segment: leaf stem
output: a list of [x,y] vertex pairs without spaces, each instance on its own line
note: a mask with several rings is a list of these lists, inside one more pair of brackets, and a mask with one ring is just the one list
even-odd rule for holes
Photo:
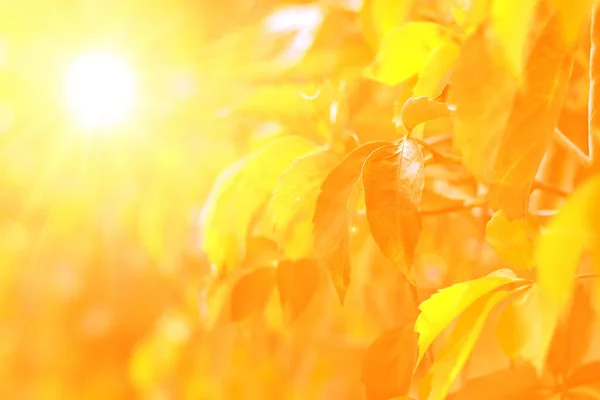
[[489,201],[486,199],[480,199],[475,201],[470,202],[466,202],[462,204],[455,205],[432,210],[421,210],[420,213],[421,216],[428,216],[445,214],[462,211],[469,210],[476,208],[485,207]]
[[554,186],[547,184],[537,180],[535,180],[532,186],[532,190],[540,190],[547,193],[555,195],[555,196],[565,198],[570,196],[570,193]]
[[589,167],[591,164],[591,157],[583,152],[580,148],[576,145],[563,133],[557,128],[555,128],[554,133],[554,138],[557,143],[566,151],[575,157],[578,163],[585,167]]

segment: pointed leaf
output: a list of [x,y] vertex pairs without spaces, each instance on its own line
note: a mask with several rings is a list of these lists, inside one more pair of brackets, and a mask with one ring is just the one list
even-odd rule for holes
[[451,85],[448,94],[448,104],[454,107],[454,146],[462,156],[463,164],[480,180],[484,179],[498,149],[498,143],[509,116],[510,110],[516,87],[512,79],[504,68],[495,58],[489,48],[489,44],[483,31],[478,31],[465,41],[453,72]]
[[414,329],[419,335],[419,352],[418,363],[422,360],[425,353],[434,341],[451,323],[474,303],[487,294],[502,287],[520,281],[511,270],[499,270],[487,276],[470,281],[459,283],[439,291],[420,304],[419,308],[421,312],[418,317]]
[[311,222],[320,188],[327,175],[340,160],[340,155],[327,151],[308,154],[293,161],[289,168],[282,173],[275,188],[267,209],[271,219],[273,234],[285,250],[286,246],[286,237],[293,223],[299,223],[298,218]]
[[278,263],[276,278],[281,301],[284,308],[289,307],[293,319],[297,318],[304,310],[308,305],[319,285],[319,267],[316,260],[308,259],[302,259],[297,261],[282,261]]
[[436,98],[441,95],[444,88],[447,82],[447,76],[454,65],[459,55],[460,47],[456,44],[452,42],[446,42],[436,48],[428,57],[419,73],[418,80],[413,90],[413,96],[418,97],[425,96],[431,99]]
[[411,97],[403,105],[400,115],[403,126],[410,132],[415,127],[427,121],[450,116],[450,111],[447,106],[443,103],[432,100],[426,97]]
[[230,314],[231,320],[235,322],[240,321],[252,314],[263,310],[266,305],[268,300],[272,293],[275,285],[275,270],[271,267],[263,267],[254,270],[240,278],[235,284],[231,292]]
[[454,382],[462,370],[470,355],[489,315],[493,310],[497,306],[511,294],[512,290],[501,290],[496,292],[488,293],[470,306],[457,322],[456,326],[447,338],[442,348],[436,358],[430,372],[431,377],[429,383],[430,389],[427,400],[444,400]]
[[369,155],[378,148],[390,144],[387,142],[372,142],[364,145],[349,153],[343,161],[331,171],[323,183],[319,194],[313,219],[315,240],[315,250],[319,260],[328,272],[339,296],[342,304],[350,281],[349,226],[349,212],[348,205],[351,195],[360,176],[363,164]]
[[544,397],[536,393],[541,385],[537,377],[536,371],[531,366],[526,365],[514,369],[497,371],[487,375],[470,380],[458,391],[448,397],[448,400],[475,400],[479,399],[494,400],[519,399],[526,400],[542,400]]
[[500,257],[506,261],[511,267],[519,269],[530,269],[532,266],[533,241],[539,233],[540,228],[536,220],[528,213],[526,218],[510,221],[505,216],[501,210],[495,213],[486,226],[486,232],[485,237],[488,243],[493,247]]
[[369,78],[388,85],[394,86],[418,74],[427,61],[432,51],[450,39],[450,31],[440,25],[430,22],[409,22],[390,31],[384,39],[379,52],[374,63],[365,70],[365,75]]
[[374,341],[369,347],[363,363],[363,380],[365,387],[367,400],[386,400],[392,397],[405,395],[411,384],[416,358],[417,335],[409,326],[386,331]]
[[545,153],[552,140],[554,130],[559,118],[571,72],[572,59],[560,38],[555,19],[550,21],[536,40],[526,66],[523,87],[518,92],[514,100],[511,113],[499,143],[493,165],[487,177],[490,189],[490,206],[495,209],[502,209],[508,219],[524,217],[527,209],[527,203],[534,178]]
[[579,367],[590,346],[591,337],[595,321],[595,315],[590,296],[585,287],[579,283],[575,291],[569,314],[559,325],[554,334],[546,362],[548,370],[555,376],[560,376],[564,378],[568,376]]
[[202,225],[203,249],[207,254],[211,262],[216,265],[220,273],[225,273],[239,263],[244,254],[244,242],[253,218],[272,193],[278,178],[293,160],[315,150],[316,146],[310,142],[297,136],[289,136],[270,142],[264,147],[246,156],[222,173],[213,187],[203,210]]
[[424,185],[423,157],[420,148],[414,139],[404,139],[400,145],[385,146],[377,150],[370,155],[364,164],[362,177],[365,193],[366,214],[373,237],[386,257],[390,259],[404,274],[410,281],[414,282],[413,270],[412,266],[415,248],[422,228],[420,215],[418,210]]
[[493,0],[491,8],[491,26],[495,36],[502,49],[509,68],[512,74],[519,81],[521,81],[527,54],[529,49],[528,44],[529,35],[539,0]]
[[530,356],[531,361],[540,369],[542,365],[554,330],[560,317],[566,310],[570,303],[575,284],[577,269],[585,250],[597,251],[600,247],[600,213],[596,207],[600,199],[600,177],[596,176],[580,185],[543,232],[534,250],[534,262],[537,267],[537,279],[540,295],[541,307],[539,316],[541,328],[543,333],[537,342]]

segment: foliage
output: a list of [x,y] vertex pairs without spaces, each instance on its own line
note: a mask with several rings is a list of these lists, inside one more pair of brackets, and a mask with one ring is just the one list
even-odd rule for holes
[[[600,106],[600,8],[590,0],[376,0],[262,1],[245,10],[243,1],[227,0],[224,8],[202,3],[207,23],[198,52],[184,51],[178,56],[195,69],[205,96],[183,104],[171,102],[171,119],[148,121],[156,129],[182,126],[178,118],[211,132],[156,137],[150,144],[138,136],[124,146],[140,153],[136,171],[100,163],[88,178],[72,186],[73,198],[33,196],[23,220],[5,224],[7,242],[0,241],[0,250],[7,265],[26,262],[23,249],[35,241],[13,239],[37,223],[34,212],[48,213],[47,248],[58,242],[72,264],[98,264],[99,254],[112,254],[100,267],[74,269],[89,285],[92,299],[82,307],[87,316],[101,291],[104,304],[89,324],[97,341],[70,333],[59,341],[60,328],[44,333],[45,313],[7,332],[14,342],[22,332],[40,331],[39,348],[28,353],[25,344],[0,355],[7,366],[0,393],[8,398],[102,398],[245,399],[266,398],[462,400],[473,399],[596,399],[600,390],[600,348],[597,313],[600,309],[600,122],[597,111]],[[35,167],[25,176],[10,172],[0,180],[7,187],[22,185],[37,174]],[[105,308],[115,311],[113,323],[129,333],[99,328]],[[11,294],[9,282],[27,280],[8,267],[0,294]],[[80,293],[48,304],[61,311],[85,296]],[[117,223],[98,234],[104,206]],[[15,312],[28,309],[17,300],[27,289],[14,282]],[[87,252],[70,253],[74,240],[89,241]],[[187,217],[198,204],[203,209],[190,230]],[[71,364],[56,361],[70,349],[75,355]],[[140,185],[132,197],[118,182]],[[114,149],[106,144],[96,156],[104,160]],[[123,261],[134,247],[141,262]],[[96,181],[104,197],[90,195]],[[86,373],[86,362],[103,364]],[[84,383],[72,385],[81,369]],[[124,265],[123,271],[105,265],[111,262]],[[103,355],[103,345],[119,354]],[[27,360],[22,374],[19,359]]]

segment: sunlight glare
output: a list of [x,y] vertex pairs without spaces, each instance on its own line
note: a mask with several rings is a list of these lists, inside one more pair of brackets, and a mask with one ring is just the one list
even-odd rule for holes
[[82,56],[73,63],[67,75],[66,95],[69,108],[83,128],[91,129],[106,128],[123,122],[130,114],[135,102],[136,89],[134,73],[124,61],[110,54],[104,53],[90,53]]

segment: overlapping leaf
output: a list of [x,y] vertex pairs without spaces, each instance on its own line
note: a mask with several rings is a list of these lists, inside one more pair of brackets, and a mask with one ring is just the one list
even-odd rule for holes
[[415,248],[418,242],[422,227],[420,215],[418,210],[424,185],[423,157],[420,148],[414,139],[405,139],[400,144],[382,147],[373,152],[364,163],[362,177],[365,193],[366,214],[373,237],[386,257],[390,259],[405,275],[410,281],[414,282],[412,265]]
[[509,221],[502,211],[497,211],[487,224],[486,229],[486,240],[496,251],[500,257],[506,261],[512,268],[521,269],[530,269],[532,265],[533,244],[535,239],[539,233],[540,228],[536,220],[529,213],[525,218],[517,220]]
[[232,321],[241,321],[252,314],[263,310],[275,287],[275,269],[271,267],[262,267],[254,270],[243,276],[236,282],[231,291],[230,316]]
[[321,191],[317,199],[317,203],[313,219],[314,223],[315,249],[319,259],[330,275],[342,304],[350,279],[349,228],[349,199],[360,176],[365,161],[370,154],[377,149],[390,143],[387,142],[374,142],[363,145],[352,152],[335,168],[328,175],[321,187]]
[[244,243],[247,231],[254,216],[259,209],[268,199],[281,173],[288,168],[293,160],[310,152],[316,150],[316,146],[307,140],[294,136],[288,136],[269,143],[263,148],[248,155],[226,170],[219,178],[215,184],[207,200],[203,211],[202,244],[211,262],[215,264],[221,273],[226,272],[238,264],[244,254]]
[[276,279],[281,301],[284,308],[289,308],[292,319],[297,318],[304,310],[307,307],[319,285],[319,267],[316,260],[308,259],[302,259],[295,261],[281,261],[277,267]]

